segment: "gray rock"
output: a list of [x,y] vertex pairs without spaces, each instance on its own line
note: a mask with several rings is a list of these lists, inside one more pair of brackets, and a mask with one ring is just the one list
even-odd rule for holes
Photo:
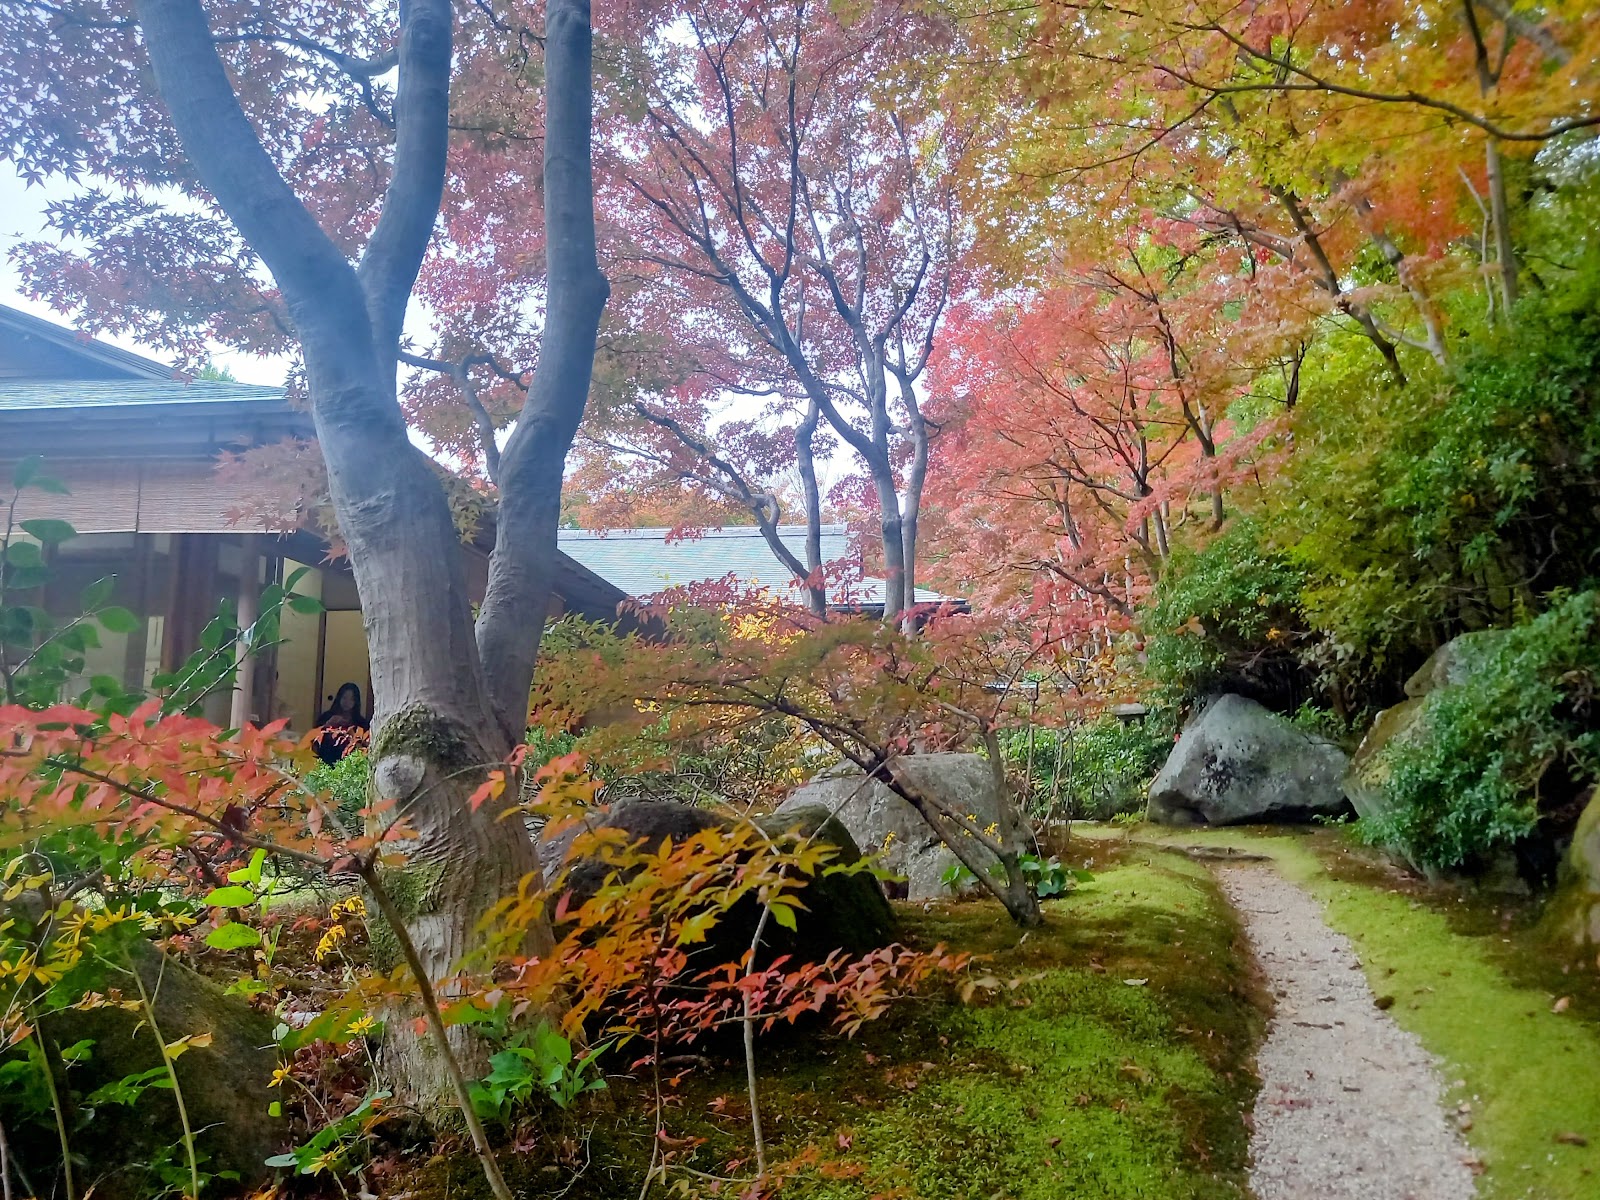
[[1600,946],[1600,794],[1592,790],[1580,817],[1560,870],[1557,890],[1550,903],[1543,923],[1557,935],[1564,948],[1582,952],[1585,960]]
[[[761,932],[765,958],[788,954],[803,962],[819,961],[837,949],[857,956],[890,943],[894,932],[894,915],[876,879],[868,873],[842,873],[816,875],[799,892],[803,908],[792,932],[769,920]],[[656,851],[664,842],[679,842],[707,830],[732,828],[735,818],[723,809],[690,806],[671,800],[631,799],[594,814],[595,828],[624,830],[628,841]],[[832,864],[854,864],[863,856],[848,829],[820,808],[797,807],[754,821],[773,842],[814,838],[838,848]],[[697,967],[704,968],[735,960],[750,947],[760,915],[760,905],[750,897],[728,911],[691,955]],[[599,889],[613,869],[601,861],[580,859],[574,863],[566,884],[580,901]],[[578,831],[574,827],[552,843],[558,844],[563,859]]]
[[[778,809],[779,814],[818,805],[837,817],[865,853],[877,852],[884,867],[906,878],[906,899],[915,900],[937,899],[952,895],[942,880],[948,870],[959,862],[937,833],[910,804],[881,782],[870,780],[854,769],[822,775],[795,790]],[[974,819],[980,827],[1015,830],[1008,800],[999,787],[987,759],[975,754],[933,753],[900,756],[893,761],[890,768],[908,787]],[[988,865],[995,861],[991,854],[975,843],[974,851]]]
[[[187,1050],[174,1063],[187,1115],[207,1172],[238,1171],[238,1188],[253,1188],[271,1175],[265,1159],[283,1149],[288,1135],[287,1122],[269,1115],[269,1105],[279,1097],[269,1085],[279,1059],[272,1035],[273,1019],[224,994],[220,986],[171,958],[164,962],[153,952],[138,952],[135,961],[146,989],[152,994],[161,1037],[170,1042],[187,1035],[209,1035],[210,1043]],[[95,1179],[94,1195],[116,1200],[151,1194],[145,1165],[161,1150],[172,1150],[174,1163],[185,1163],[180,1144],[182,1128],[173,1091],[152,1088],[133,1106],[101,1104],[85,1132],[74,1138],[73,1150],[84,1157],[79,1178]],[[109,1007],[52,1014],[43,1022],[60,1046],[92,1041],[89,1057],[72,1068],[71,1085],[82,1096],[129,1076],[162,1066],[155,1034],[140,1014]],[[130,996],[138,995],[130,978],[113,977],[110,982]]]
[[[1381,752],[1401,740],[1427,737],[1426,700],[1431,694],[1467,681],[1504,635],[1504,630],[1482,630],[1461,635],[1440,646],[1406,682],[1404,689],[1408,699],[1379,713],[1352,759],[1342,782],[1343,791],[1362,819],[1381,820],[1394,810],[1386,795],[1387,771]],[[1407,855],[1407,860],[1415,870],[1425,869]]]
[[1228,694],[1216,700],[1189,722],[1151,788],[1147,816],[1154,822],[1177,825],[1297,821],[1344,812],[1347,803],[1340,786],[1348,758],[1336,744],[1309,734],[1250,699]]
[[1439,647],[1407,681],[1404,686],[1405,694],[1413,699],[1425,696],[1431,692],[1466,681],[1505,634],[1505,630],[1491,629],[1462,634]]
[[1412,735],[1417,728],[1424,706],[1423,697],[1417,697],[1380,712],[1351,760],[1342,785],[1345,794],[1361,817],[1365,819],[1378,819],[1388,815],[1391,810],[1386,794],[1387,769],[1380,756],[1382,751],[1398,739]]

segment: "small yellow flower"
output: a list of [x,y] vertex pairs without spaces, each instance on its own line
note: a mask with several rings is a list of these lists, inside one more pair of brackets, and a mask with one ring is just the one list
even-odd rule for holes
[[375,1019],[369,1015],[364,1015],[350,1024],[348,1032],[354,1036],[363,1036],[375,1030],[377,1023]]
[[319,942],[315,952],[315,959],[320,962],[336,952],[346,937],[346,928],[341,924],[335,924],[328,929]]
[[337,921],[349,917],[363,917],[367,915],[364,902],[360,896],[352,896],[333,905],[329,914]]
[[291,1072],[288,1067],[279,1067],[273,1071],[269,1087],[279,1087],[290,1079]]
[[136,912],[131,907],[106,909],[90,918],[90,926],[96,932],[102,932],[120,924],[135,924],[148,931],[157,927],[158,922],[148,914]]

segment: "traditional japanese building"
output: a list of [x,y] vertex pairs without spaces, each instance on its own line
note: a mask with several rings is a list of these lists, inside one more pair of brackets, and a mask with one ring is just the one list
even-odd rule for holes
[[[40,605],[57,616],[72,617],[85,586],[108,575],[116,579],[112,602],[137,614],[137,630],[103,634],[103,645],[89,652],[84,676],[114,675],[133,687],[179,665],[197,648],[200,632],[227,601],[235,605],[242,625],[253,620],[262,587],[306,566],[297,590],[320,599],[321,613],[284,613],[281,645],[242,667],[236,693],[215,698],[207,716],[228,725],[287,717],[295,730],[307,730],[343,681],[354,681],[370,696],[368,654],[356,589],[347,563],[331,555],[328,541],[291,520],[242,517],[260,507],[246,475],[217,471],[223,457],[278,442],[315,439],[311,418],[279,388],[180,377],[170,367],[0,304],[0,488],[9,488],[17,461],[36,455],[45,459],[44,472],[67,487],[65,495],[27,489],[16,497],[16,520],[47,516],[68,521],[80,535],[48,550],[52,577]],[[614,620],[627,593],[565,554],[560,554],[552,613],[578,612],[592,619]],[[480,598],[487,579],[492,528],[482,528],[461,550],[471,588]]]

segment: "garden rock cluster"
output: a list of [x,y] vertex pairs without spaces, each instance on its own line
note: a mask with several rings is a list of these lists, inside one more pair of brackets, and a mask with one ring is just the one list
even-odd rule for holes
[[[905,898],[913,901],[948,897],[953,893],[946,876],[960,861],[915,808],[883,782],[867,778],[860,770],[840,768],[818,777],[796,789],[777,810],[780,815],[818,808],[834,815],[865,853],[877,852],[884,868],[905,879]],[[980,828],[1011,829],[1008,800],[987,759],[972,753],[930,753],[900,756],[888,768],[908,789],[974,821]],[[974,841],[973,850],[986,865],[995,864],[994,856]]]
[[1305,821],[1320,815],[1337,815],[1347,809],[1341,786],[1348,758],[1336,744],[1308,732],[1252,700],[1236,695],[1224,695],[1211,702],[1190,721],[1151,787],[1147,816],[1154,822],[1171,825],[1232,824]]

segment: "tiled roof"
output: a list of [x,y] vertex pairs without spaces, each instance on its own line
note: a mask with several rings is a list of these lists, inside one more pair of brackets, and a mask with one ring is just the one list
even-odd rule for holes
[[7,380],[0,384],[0,409],[11,411],[71,410],[134,406],[241,403],[285,400],[284,388],[205,380],[195,381],[130,379],[108,380],[64,380]]
[[[559,549],[635,597],[648,596],[675,586],[718,580],[731,575],[747,585],[764,588],[797,604],[802,594],[754,525],[709,529],[695,537],[668,541],[668,528],[621,529],[606,531],[563,529],[558,532]],[[830,585],[830,602],[882,606],[886,589],[883,580],[867,578],[855,581],[842,590]],[[824,525],[821,530],[821,558],[825,568],[853,559],[846,525]],[[779,536],[798,559],[805,560],[805,525],[779,526]],[[946,597],[918,587],[918,603],[938,603]]]
[[171,368],[153,359],[125,350],[52,321],[37,317],[8,305],[0,304],[0,327],[6,327],[28,337],[34,337],[64,348],[74,354],[130,376],[159,379],[171,376]]

